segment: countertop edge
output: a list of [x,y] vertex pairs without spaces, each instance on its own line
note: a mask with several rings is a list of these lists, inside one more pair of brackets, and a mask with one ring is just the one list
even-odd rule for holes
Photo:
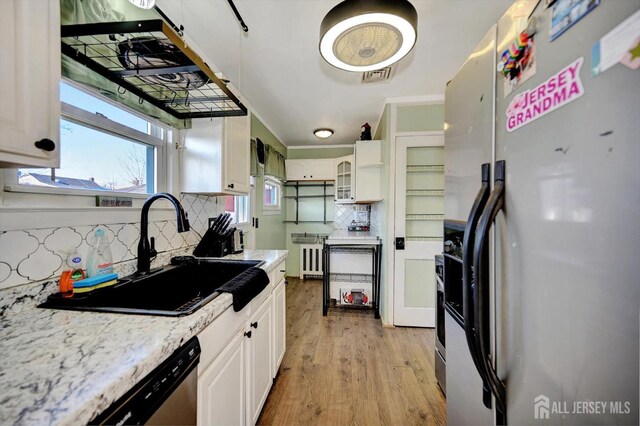
[[[3,352],[12,349],[11,344],[22,343],[23,347],[19,350],[13,347],[14,356],[0,363],[0,391],[14,389],[8,400],[0,409],[0,418],[10,423],[24,423],[75,424],[88,422],[127,392],[133,385],[141,380],[190,338],[199,334],[232,304],[232,295],[222,294],[192,315],[176,318],[65,311],[53,310],[49,312],[27,310],[1,319],[4,323],[3,333],[14,326]],[[243,253],[225,257],[225,259],[249,259],[266,261],[260,267],[269,273],[288,256],[288,250],[247,250]],[[129,335],[130,341],[123,340],[122,344],[105,345],[112,352],[99,353],[91,352],[102,348],[98,334],[120,331],[120,337]],[[38,356],[52,355],[51,365],[60,357],[60,364],[57,371],[50,370],[39,364]],[[69,353],[47,353],[46,349],[40,349],[39,354],[28,356],[36,342],[43,347],[53,346],[52,351],[68,349]],[[86,329],[67,330],[58,325],[66,322],[83,324],[86,318]],[[43,381],[65,389],[61,393],[51,386],[46,390],[41,389]],[[42,324],[57,324],[58,328],[42,332]],[[118,354],[109,366],[109,357],[115,350]],[[13,364],[12,359],[22,360],[22,364],[9,368]],[[61,341],[70,340],[69,347],[61,347]],[[95,335],[89,331],[94,322],[96,326]],[[79,356],[82,363],[73,364],[73,359]],[[33,323],[28,322],[31,316],[40,318]],[[126,365],[112,365],[122,360],[127,361]],[[63,361],[69,357],[70,366],[66,366]],[[145,336],[145,329],[151,330],[150,336]],[[101,380],[107,384],[95,385]],[[122,330],[123,324],[129,330]],[[11,378],[11,371],[17,372]]]

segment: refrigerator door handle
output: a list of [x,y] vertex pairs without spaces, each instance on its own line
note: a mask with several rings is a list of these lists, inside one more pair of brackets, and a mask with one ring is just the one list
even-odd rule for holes
[[474,243],[473,258],[473,265],[475,274],[476,296],[474,300],[474,323],[479,339],[480,362],[484,364],[484,368],[490,389],[496,400],[498,415],[498,424],[506,424],[506,388],[504,383],[498,376],[496,370],[492,364],[492,357],[490,349],[490,328],[488,322],[490,305],[489,288],[489,266],[488,243],[489,231],[498,213],[504,206],[505,182],[505,161],[496,161],[495,166],[495,174],[494,187],[479,222]]
[[464,325],[464,330],[469,350],[475,366],[483,381],[483,403],[487,408],[491,408],[491,393],[489,389],[487,375],[484,369],[484,365],[481,361],[478,344],[479,338],[474,327],[474,300],[475,296],[472,287],[474,282],[473,275],[473,261],[474,243],[477,226],[490,194],[490,163],[481,164],[481,187],[476,197],[470,212],[466,225],[464,234],[462,260],[463,266],[463,277],[462,298]]

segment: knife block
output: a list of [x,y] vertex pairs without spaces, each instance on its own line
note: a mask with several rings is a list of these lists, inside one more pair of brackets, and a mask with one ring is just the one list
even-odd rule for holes
[[229,239],[217,234],[210,229],[208,229],[203,237],[194,250],[193,255],[196,257],[223,257],[231,252],[231,248]]

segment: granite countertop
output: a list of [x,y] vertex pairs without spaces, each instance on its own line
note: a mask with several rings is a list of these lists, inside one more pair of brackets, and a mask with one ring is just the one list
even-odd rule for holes
[[379,240],[378,232],[372,231],[358,231],[338,230],[334,230],[329,236],[326,240]]
[[[0,424],[85,424],[108,407],[189,339],[201,331],[232,304],[232,296],[225,292],[193,314],[179,318],[41,309],[35,307],[40,301],[31,294],[16,298],[13,304],[24,304],[27,299],[32,305],[13,310],[5,304],[0,313]],[[266,261],[261,267],[270,273],[289,253],[284,250],[248,250],[243,253],[225,257],[225,259],[253,259]]]

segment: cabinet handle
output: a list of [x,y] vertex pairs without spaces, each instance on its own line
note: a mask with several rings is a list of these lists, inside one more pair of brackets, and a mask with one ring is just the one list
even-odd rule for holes
[[50,152],[55,150],[55,144],[52,140],[45,138],[35,142],[34,145],[38,148],[42,150]]
[[258,328],[258,323],[257,321],[252,323],[251,322],[250,326],[256,329]]
[[228,184],[228,188],[234,189],[232,188],[234,188],[234,184],[232,183],[230,184]]
[[245,336],[249,338],[251,338],[252,334],[252,332],[250,331],[246,332],[245,331],[244,336]]
[[283,273],[287,271],[285,270],[279,270],[279,272],[283,272]]

